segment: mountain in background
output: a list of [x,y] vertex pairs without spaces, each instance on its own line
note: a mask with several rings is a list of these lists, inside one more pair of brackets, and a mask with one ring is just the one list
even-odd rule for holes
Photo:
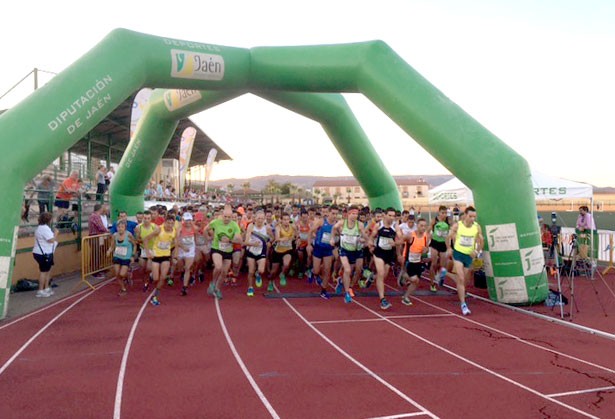
[[[319,176],[299,176],[279,175],[274,175],[260,176],[248,178],[236,178],[224,179],[208,182],[212,186],[223,188],[232,183],[235,190],[240,190],[245,182],[250,182],[250,188],[259,191],[265,188],[271,179],[279,184],[290,183],[301,187],[305,189],[311,189],[316,181],[325,180],[349,180],[354,178],[351,176],[329,177]],[[394,176],[395,179],[416,180],[422,179],[430,185],[430,189],[451,179],[453,175],[429,175],[419,176],[407,175],[405,176]]]
[[[301,187],[305,189],[311,189],[316,181],[323,180],[349,180],[354,178],[351,176],[327,177],[321,176],[301,176],[279,175],[274,175],[260,176],[248,178],[236,178],[224,179],[208,182],[213,186],[224,188],[229,184],[233,184],[235,190],[240,190],[245,182],[250,182],[250,189],[259,191],[265,188],[269,181],[273,180],[279,184],[290,183]],[[415,180],[422,179],[430,185],[430,189],[435,187],[453,178],[453,175],[404,175],[400,176],[394,176],[395,179]],[[615,194],[615,187],[593,187],[594,194]]]

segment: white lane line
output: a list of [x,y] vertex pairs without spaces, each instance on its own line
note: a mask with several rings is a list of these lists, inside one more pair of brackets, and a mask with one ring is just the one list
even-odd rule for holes
[[370,376],[382,384],[405,401],[419,409],[421,414],[427,415],[433,418],[437,418],[437,416],[415,401],[404,393],[382,378],[363,364],[350,355],[309,322],[286,298],[281,298],[287,305],[303,322],[343,356],[356,365]]
[[370,318],[366,319],[349,319],[333,320],[311,321],[310,324],[333,324],[348,323],[369,322],[379,322],[383,321],[382,319],[378,318]]
[[[420,298],[413,296],[413,298],[426,305],[449,314],[460,319],[477,325],[496,332],[527,345],[577,362],[611,373],[615,374],[615,369],[613,369],[585,360],[555,350],[526,340],[520,337],[485,324],[471,319],[471,318],[457,314],[446,309],[430,303]],[[395,288],[385,284],[388,288],[395,289]]]
[[21,353],[27,349],[29,345],[33,343],[36,339],[39,336],[62,316],[69,311],[83,300],[87,298],[100,289],[107,285],[106,283],[98,288],[87,293],[57,315],[44,326],[27,341],[1,368],[0,366],[0,376],[8,368]]
[[353,302],[373,314],[380,317],[385,318],[388,323],[397,328],[423,342],[431,346],[479,369],[498,378],[533,394],[539,397],[550,401],[560,406],[571,410],[581,415],[595,419],[599,419],[597,417],[571,406],[550,397],[494,371],[456,353],[421,336],[390,320],[355,300]]
[[[367,322],[379,322],[384,321],[384,319],[378,318],[369,318],[365,319],[348,319],[330,320],[310,321],[311,324],[333,324],[344,323]],[[395,319],[406,319],[419,318],[442,317],[451,317],[453,314],[432,314],[428,315],[403,315],[385,316],[386,318]]]
[[235,347],[235,346],[226,327],[220,308],[218,299],[216,297],[215,301],[216,309],[221,328],[229,346],[237,362],[254,390],[261,401],[274,419],[279,419],[279,416],[262,391],[250,373]]
[[596,392],[607,391],[615,391],[615,386],[609,386],[607,387],[597,388],[582,390],[559,393],[551,394],[547,395],[550,397],[560,397],[574,395],[590,393]]
[[136,330],[143,313],[155,291],[152,291],[147,297],[141,307],[134,321],[129,334],[124,350],[117,382],[115,399],[114,410],[114,419],[120,419],[121,415],[121,408],[123,391],[123,387],[127,363],[129,354]]
[[[0,330],[22,321],[30,317],[42,312],[55,306],[63,302],[67,301],[80,295],[91,290],[89,287],[83,290],[71,295],[62,298],[50,304],[40,308],[35,311],[22,316],[1,326],[0,325]],[[112,281],[112,279],[99,283],[94,288],[98,288],[103,285],[106,285],[107,283]]]
[[423,412],[415,412],[413,413],[406,413],[387,416],[373,417],[367,418],[370,419],[399,419],[404,418],[422,416],[427,414]]

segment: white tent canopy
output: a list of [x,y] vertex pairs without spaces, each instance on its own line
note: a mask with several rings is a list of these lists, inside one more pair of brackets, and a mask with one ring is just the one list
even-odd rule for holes
[[[575,182],[565,179],[549,176],[532,170],[532,181],[535,193],[535,197],[537,201],[550,200],[573,199],[593,199],[593,189],[591,185],[583,183]],[[454,178],[429,191],[429,203],[473,203],[473,192],[457,178]]]

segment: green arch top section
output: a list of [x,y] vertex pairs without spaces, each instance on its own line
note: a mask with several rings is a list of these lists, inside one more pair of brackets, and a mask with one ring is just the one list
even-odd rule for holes
[[[143,191],[168,145],[179,120],[245,93],[241,91],[221,92],[190,90],[154,90],[140,121],[134,136],[127,148],[110,190],[111,201],[114,209],[127,211],[132,214],[143,209]],[[320,123],[355,177],[363,187],[371,206],[385,208],[390,206],[401,210],[402,206],[396,183],[382,162],[341,94],[268,91],[258,91],[254,94],[301,114]]]
[[491,298],[511,303],[544,301],[548,289],[545,275],[542,271],[543,261],[529,168],[526,161],[461,109],[419,74],[383,42],[378,41],[341,45],[295,47],[264,47],[245,49],[145,35],[123,29],[113,31],[91,50],[47,84],[0,117],[0,185],[4,199],[0,214],[0,317],[6,314],[23,186],[27,182],[94,127],[132,93],[143,87],[216,91],[232,91],[359,92],[365,95],[455,175],[473,190],[487,244],[486,260]]

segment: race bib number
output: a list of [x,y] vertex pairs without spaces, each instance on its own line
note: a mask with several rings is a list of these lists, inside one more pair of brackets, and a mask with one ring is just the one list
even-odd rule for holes
[[393,247],[394,240],[392,238],[386,237],[379,237],[378,243],[378,247],[384,250],[391,250]]
[[331,233],[327,232],[325,232],[322,234],[321,243],[328,245],[330,245],[331,235]]
[[128,249],[129,248],[121,246],[123,247],[115,247],[114,254],[114,256],[119,257],[126,257],[128,253]]
[[446,238],[448,235],[448,231],[442,230],[437,230],[436,233],[437,237],[442,238]]
[[195,242],[194,238],[193,236],[189,236],[187,237],[182,237],[182,239],[181,240],[183,245],[186,246],[190,247],[194,246]]
[[219,250],[224,252],[228,252],[232,251],[232,243],[230,242],[220,242],[219,245]]
[[305,232],[299,234],[299,238],[303,241],[307,241],[309,236],[309,233]]
[[250,252],[254,255],[258,255],[262,254],[263,248],[262,244],[257,244],[259,245],[252,246],[249,248]]
[[474,242],[474,237],[470,236],[460,236],[460,245],[465,247],[469,247],[473,246]]
[[358,243],[358,236],[342,236],[342,245],[344,245],[352,248],[356,248]]
[[170,249],[171,245],[171,243],[167,241],[160,241],[162,242],[158,242],[158,248],[162,250],[166,250]]
[[409,253],[408,257],[408,261],[411,263],[420,263],[421,261],[421,256],[423,256],[419,253]]
[[292,246],[292,241],[287,239],[288,240],[281,240],[279,241],[279,245],[280,247],[291,248]]

